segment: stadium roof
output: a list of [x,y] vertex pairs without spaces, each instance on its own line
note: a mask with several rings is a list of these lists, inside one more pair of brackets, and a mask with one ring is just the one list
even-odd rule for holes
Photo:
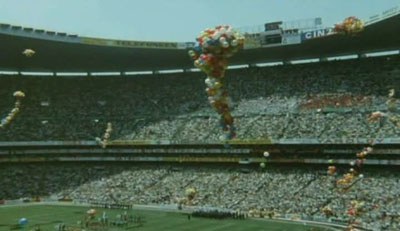
[[[186,69],[193,68],[193,62],[187,54],[187,43],[177,43],[142,41],[126,41],[81,37],[73,35],[4,24],[0,24],[0,70],[9,71],[56,72],[114,72]],[[366,26],[364,31],[354,36],[349,36],[337,34],[306,40],[296,44],[248,49],[243,50],[234,56],[229,63],[233,65],[248,64],[327,57],[400,49],[400,14]],[[21,54],[26,49],[33,49],[36,53],[33,57],[28,58]]]

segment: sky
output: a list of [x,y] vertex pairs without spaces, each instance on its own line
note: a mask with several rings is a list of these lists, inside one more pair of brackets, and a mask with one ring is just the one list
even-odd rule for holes
[[332,26],[349,16],[355,16],[364,20],[374,15],[396,6],[400,6],[400,0],[140,0],[7,0],[0,0],[0,23],[4,23],[73,34],[81,36],[114,39],[155,41],[194,42],[198,35],[203,29],[223,24],[231,25],[236,28],[259,26],[267,22],[300,20],[321,17],[324,26]]

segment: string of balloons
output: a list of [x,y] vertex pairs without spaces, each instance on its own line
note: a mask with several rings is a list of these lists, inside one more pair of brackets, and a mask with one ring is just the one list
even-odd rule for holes
[[233,117],[230,110],[230,100],[228,96],[228,93],[224,85],[225,72],[228,64],[228,58],[232,57],[238,51],[243,48],[245,37],[228,25],[221,25],[214,28],[209,28],[201,32],[199,36],[196,38],[197,44],[194,49],[189,51],[189,56],[194,60],[194,66],[198,68],[208,75],[204,83],[208,86],[205,90],[208,96],[208,100],[210,104],[220,116],[220,125],[225,134],[225,140],[233,139],[236,135]]

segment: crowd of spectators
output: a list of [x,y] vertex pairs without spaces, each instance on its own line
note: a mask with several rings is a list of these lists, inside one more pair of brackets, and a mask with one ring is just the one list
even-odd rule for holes
[[[0,141],[12,141],[93,140],[103,134],[108,121],[113,125],[111,140],[119,139],[126,140],[174,140],[178,142],[197,142],[202,141],[208,143],[218,142],[222,132],[218,122],[219,116],[208,104],[204,74],[198,72],[186,73],[146,75],[141,76],[79,77],[1,76],[0,103],[0,115],[6,116],[14,103],[12,93],[18,89],[26,93],[20,113],[10,125],[1,131]],[[226,71],[226,86],[232,101],[232,113],[236,119],[237,139],[262,139],[267,137],[275,139],[296,138],[315,138],[325,142],[335,139],[365,138],[378,136],[398,137],[400,128],[392,123],[382,123],[370,124],[365,121],[371,112],[385,110],[388,90],[400,86],[398,75],[400,71],[398,67],[399,57],[393,56],[375,58],[267,67],[255,67]]]
[[[364,177],[357,180],[355,184],[345,192],[336,186],[335,182],[344,173],[343,169],[338,171],[338,176],[331,176],[326,173],[326,167],[270,166],[263,170],[258,168],[249,167],[249,171],[243,171],[237,166],[197,165],[193,166],[186,165],[98,164],[100,163],[88,164],[65,163],[52,165],[30,164],[11,164],[5,165],[0,168],[1,187],[0,198],[11,199],[38,197],[42,198],[63,199],[68,198],[79,203],[104,204],[119,204],[126,205],[133,204],[174,206],[178,209],[181,202],[186,196],[185,191],[189,188],[196,188],[196,193],[191,200],[190,206],[196,206],[201,209],[210,210],[232,211],[249,214],[253,214],[261,210],[265,216],[282,217],[298,217],[309,220],[326,221],[341,221],[345,223],[352,219],[358,223],[373,230],[382,230],[381,227],[388,226],[392,230],[398,230],[400,226],[400,193],[399,188],[400,182],[398,169],[366,168],[363,172]],[[363,204],[356,215],[350,215],[348,211],[353,200]],[[330,215],[325,210],[328,206],[330,210]]]
[[[336,188],[334,177],[325,172],[302,168],[269,168],[265,171],[254,169],[245,173],[233,167],[189,166],[152,166],[117,164],[3,164],[0,169],[0,200],[30,197],[69,198],[75,201],[89,203],[178,205],[188,188],[195,188],[197,193],[191,202],[193,206],[227,209],[235,211],[264,211],[275,216],[295,215],[307,219],[354,220],[376,231],[388,226],[392,230],[399,230],[400,193],[398,172],[387,169],[376,171],[366,169],[364,176],[346,194]],[[110,140],[174,140],[180,142],[218,142],[221,134],[217,115],[208,104],[204,81],[205,77],[202,73],[190,73],[111,77],[54,77],[0,76],[0,115],[6,116],[14,103],[12,92],[19,90],[25,92],[26,96],[22,103],[21,111],[10,125],[0,130],[0,141],[69,141],[92,140],[104,134],[107,122],[111,122],[113,129]],[[342,140],[349,141],[361,138],[390,138],[399,137],[400,127],[385,119],[375,123],[369,123],[366,118],[374,111],[385,111],[388,91],[399,86],[399,56],[268,67],[255,67],[228,71],[226,75],[226,86],[232,101],[232,110],[239,139],[278,139],[311,138],[326,143]],[[357,217],[347,212],[353,200],[364,203]],[[327,214],[324,209],[329,208],[331,213]]]

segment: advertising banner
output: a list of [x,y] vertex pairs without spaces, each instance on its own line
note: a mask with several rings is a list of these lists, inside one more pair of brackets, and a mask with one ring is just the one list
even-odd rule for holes
[[327,28],[323,29],[320,29],[311,31],[303,32],[301,35],[301,39],[302,41],[315,38],[327,36],[331,34],[333,34],[333,28]]
[[145,41],[123,40],[117,40],[105,39],[95,38],[81,37],[81,42],[85,44],[103,46],[115,46],[120,47],[137,48],[158,49],[184,49],[184,47],[178,47],[178,43],[174,42],[161,42]]

